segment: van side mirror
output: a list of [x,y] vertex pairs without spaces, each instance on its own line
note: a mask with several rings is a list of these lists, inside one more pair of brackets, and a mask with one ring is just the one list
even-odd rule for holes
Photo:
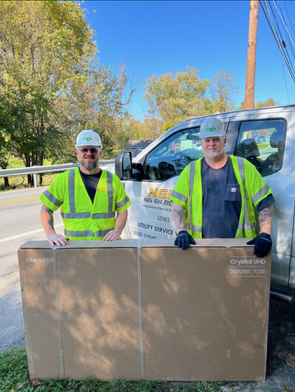
[[133,173],[133,178],[138,181],[142,181],[144,177],[144,171],[142,163],[132,163]]
[[144,177],[144,172],[143,165],[140,163],[132,163],[132,156],[131,152],[122,151],[124,152],[120,152],[116,158],[115,163],[115,173],[119,178],[121,180],[129,180],[134,179],[138,181],[142,181]]
[[121,180],[130,180],[132,177],[132,159],[131,152],[126,152],[122,151],[124,152],[120,152],[116,158],[115,163],[115,173],[119,178]]

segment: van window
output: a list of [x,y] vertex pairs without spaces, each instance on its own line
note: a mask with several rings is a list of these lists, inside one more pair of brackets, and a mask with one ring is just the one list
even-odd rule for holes
[[179,175],[184,168],[191,162],[203,156],[203,152],[201,148],[201,141],[199,137],[200,127],[188,129],[177,132],[169,137],[148,154],[146,162],[145,179],[150,180],[166,180],[174,176]]
[[238,141],[235,151],[235,155],[245,158],[253,164],[261,174],[263,177],[279,171],[282,167],[285,143],[286,127],[286,122],[282,119],[272,119],[270,120],[257,120],[241,122]]

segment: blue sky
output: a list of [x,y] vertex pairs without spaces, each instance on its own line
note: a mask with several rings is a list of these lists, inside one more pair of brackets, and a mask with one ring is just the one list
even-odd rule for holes
[[[112,71],[116,73],[119,64],[124,59],[130,73],[138,74],[142,79],[142,84],[133,96],[129,111],[139,119],[143,119],[147,106],[142,96],[145,92],[145,81],[149,77],[170,72],[185,71],[187,65],[199,69],[199,76],[202,80],[206,78],[213,81],[214,76],[220,69],[234,74],[237,84],[241,87],[235,99],[237,106],[244,100],[245,92],[246,71],[250,1],[89,1],[85,0],[81,7],[87,9],[86,18],[91,28],[95,30],[99,53],[99,61],[101,65],[110,66]],[[255,102],[264,101],[271,97],[280,105],[295,103],[295,93],[289,76],[285,68],[286,83],[284,76],[281,55],[263,11],[259,5],[256,66]],[[286,16],[290,17],[291,27],[295,30],[295,1],[280,1]]]

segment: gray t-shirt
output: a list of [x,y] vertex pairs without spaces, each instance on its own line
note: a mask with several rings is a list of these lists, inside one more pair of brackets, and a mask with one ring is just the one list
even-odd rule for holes
[[[236,177],[230,157],[229,156],[226,165],[219,169],[213,169],[207,164],[205,159],[201,160],[202,181],[203,203],[203,229],[202,238],[234,238],[237,230],[242,203],[239,185]],[[259,213],[260,210],[276,202],[271,194],[257,205],[256,209]]]

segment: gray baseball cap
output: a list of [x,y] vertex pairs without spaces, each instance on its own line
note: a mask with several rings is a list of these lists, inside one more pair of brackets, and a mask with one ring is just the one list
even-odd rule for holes
[[214,117],[206,119],[201,125],[200,130],[200,135],[199,135],[202,140],[202,138],[217,137],[221,137],[225,136],[226,133],[224,129],[224,123],[220,120],[215,117]]

